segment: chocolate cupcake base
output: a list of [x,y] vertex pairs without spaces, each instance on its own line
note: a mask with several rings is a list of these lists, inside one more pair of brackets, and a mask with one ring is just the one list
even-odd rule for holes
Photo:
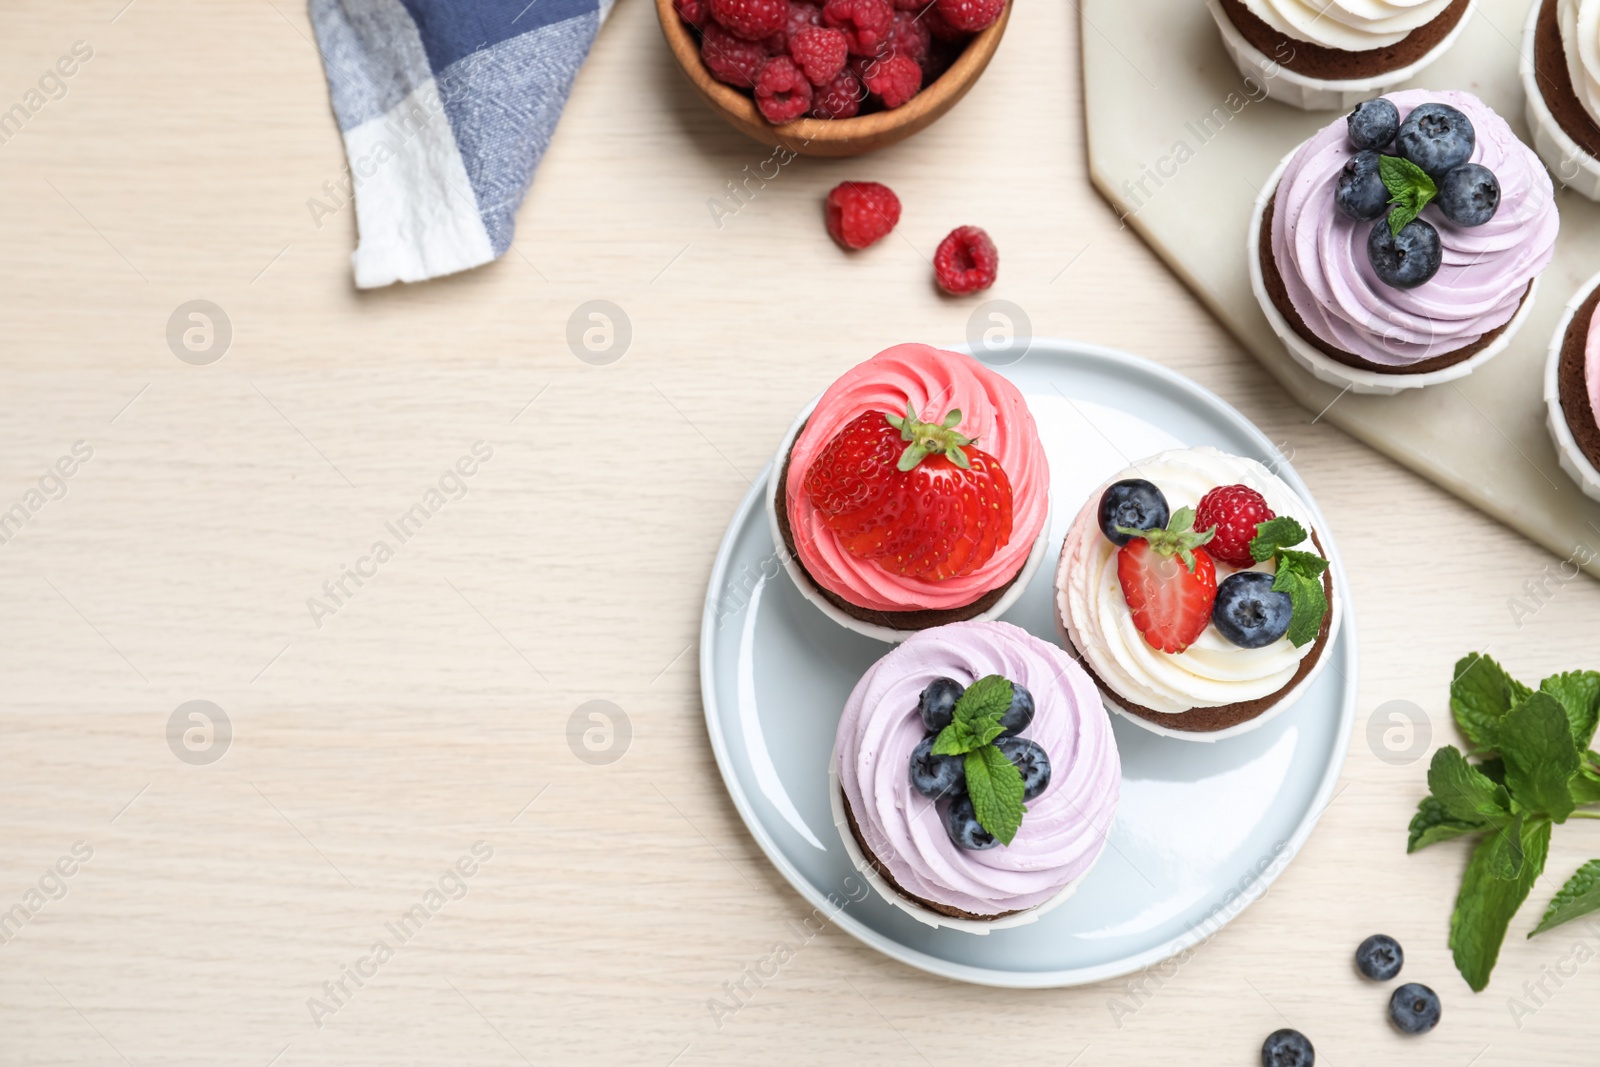
[[1562,467],[1589,497],[1600,500],[1600,428],[1596,422],[1597,414],[1589,399],[1586,356],[1588,336],[1600,311],[1600,275],[1596,275],[1572,300],[1553,341],[1546,368],[1545,395],[1548,411],[1547,423]]
[[1559,184],[1600,202],[1600,126],[1583,106],[1573,85],[1561,34],[1557,0],[1537,0],[1530,9],[1523,36],[1519,69],[1525,91],[1525,108],[1531,144]]

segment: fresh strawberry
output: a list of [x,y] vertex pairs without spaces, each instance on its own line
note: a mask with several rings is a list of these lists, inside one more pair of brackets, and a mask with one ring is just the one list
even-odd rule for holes
[[1216,531],[1207,549],[1215,559],[1237,568],[1250,568],[1255,562],[1250,550],[1250,543],[1255,538],[1258,525],[1276,517],[1260,493],[1242,484],[1213,488],[1201,500],[1196,512],[1195,529]]
[[1195,532],[1195,509],[1184,507],[1174,514],[1166,529],[1153,529],[1141,532],[1118,550],[1117,574],[1136,627],[1152,647],[1168,653],[1180,653],[1190,646],[1209,625],[1217,590],[1214,560],[1202,546],[1212,539],[1211,531]]
[[973,440],[957,431],[962,415],[953,410],[939,423],[923,423],[909,404],[905,416],[870,411],[851,422],[827,444],[805,475],[804,490],[844,549],[899,575],[933,581],[968,575],[984,565],[1009,541],[1013,519],[1013,493],[1008,477],[995,458],[973,446]]

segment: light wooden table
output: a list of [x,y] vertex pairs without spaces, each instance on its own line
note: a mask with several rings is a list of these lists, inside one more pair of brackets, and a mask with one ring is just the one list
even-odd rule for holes
[[[19,501],[78,440],[94,454],[0,551],[0,909],[65,886],[0,948],[0,1061],[6,1064],[821,1063],[1247,1064],[1284,1019],[1314,1036],[1322,1063],[1592,1064],[1600,963],[1587,963],[1517,1029],[1506,1000],[1570,952],[1577,929],[1525,942],[1516,927],[1489,992],[1473,997],[1451,968],[1444,937],[1463,852],[1449,845],[1406,858],[1403,833],[1426,767],[1381,762],[1364,740],[1367,715],[1388,699],[1412,699],[1432,715],[1434,745],[1452,740],[1444,688],[1455,657],[1487,647],[1525,676],[1595,663],[1600,589],[1578,579],[1518,625],[1507,604],[1555,560],[1291,405],[1092,193],[1084,174],[1075,13],[1070,5],[1022,4],[994,66],[964,104],[913,142],[857,163],[794,162],[719,229],[706,204],[768,155],[712,118],[671,65],[645,0],[622,0],[586,68],[503,263],[430,285],[357,295],[349,280],[353,211],[314,224],[306,204],[344,163],[299,0],[10,1],[0,13],[0,105],[9,106],[80,39],[95,55],[0,151],[0,511]],[[997,295],[1024,307],[1037,330],[1151,355],[1214,388],[1286,444],[1329,517],[1352,573],[1363,652],[1360,716],[1339,800],[1276,887],[1119,1022],[1110,1008],[1127,983],[1027,994],[961,986],[907,970],[830,927],[802,945],[793,925],[810,911],[762,858],[721,789],[701,719],[695,645],[710,562],[729,515],[800,405],[846,367],[897,340],[961,341],[973,305],[937,297],[926,258],[946,230],[969,221],[989,228],[1004,255]],[[1446,1022],[1428,1038],[1406,1043],[1383,1025],[1384,996],[1352,975],[1353,945],[1380,929],[1405,942],[1408,976],[1441,990]],[[307,605],[480,440],[494,451],[451,500],[317,626]],[[898,236],[863,256],[841,256],[820,227],[819,198],[843,177],[886,180],[906,203]],[[580,362],[564,341],[568,314],[589,299],[614,300],[632,320],[632,347],[608,367]],[[232,347],[208,367],[180,362],[165,340],[169,315],[191,299],[213,300],[232,322]],[[592,698],[623,707],[634,734],[621,761],[592,767],[568,749],[568,716]],[[214,701],[232,725],[226,756],[207,766],[179,760],[168,742],[168,719],[189,700]],[[369,949],[460,860],[474,874],[391,959],[372,961]],[[707,1008],[782,941],[796,956],[719,1026]],[[1530,912],[1600,843],[1600,827],[1562,828]],[[316,1026],[307,1002],[342,978],[350,994]],[[78,843],[93,856],[58,883],[48,871]]]

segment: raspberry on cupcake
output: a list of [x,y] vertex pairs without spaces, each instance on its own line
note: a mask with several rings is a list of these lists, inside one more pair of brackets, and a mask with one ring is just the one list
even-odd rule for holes
[[1529,13],[1521,53],[1521,73],[1526,93],[1526,115],[1535,149],[1559,181],[1592,200],[1600,201],[1600,0],[1535,0]]

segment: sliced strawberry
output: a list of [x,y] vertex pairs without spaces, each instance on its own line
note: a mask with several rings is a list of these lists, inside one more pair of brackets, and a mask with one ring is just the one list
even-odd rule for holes
[[1166,653],[1181,653],[1197,640],[1209,624],[1217,590],[1214,560],[1201,546],[1211,539],[1212,531],[1194,532],[1194,509],[1184,508],[1174,514],[1167,529],[1153,529],[1135,537],[1118,550],[1117,574],[1135,626],[1151,646]]

